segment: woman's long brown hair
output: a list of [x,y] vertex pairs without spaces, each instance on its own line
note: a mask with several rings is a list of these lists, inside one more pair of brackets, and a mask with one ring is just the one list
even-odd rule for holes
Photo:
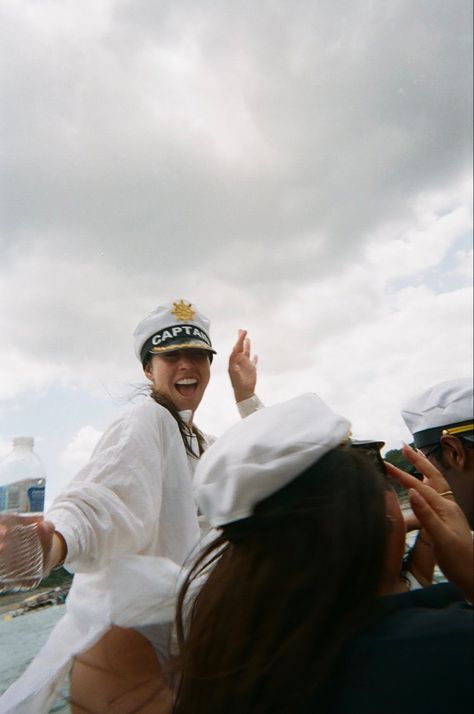
[[[195,458],[199,458],[205,449],[205,439],[202,433],[194,424],[190,426],[184,422],[173,402],[159,393],[152,391],[151,396],[158,404],[167,409],[176,421],[181,437],[187,453]],[[191,443],[191,438],[193,434],[196,436],[198,444],[198,454],[193,449]]]
[[[252,517],[225,527],[222,533],[197,560],[180,594],[177,619],[180,681],[173,714],[295,714],[306,711],[323,712],[332,687],[336,686],[341,655],[354,634],[367,622],[376,607],[378,587],[382,578],[387,529],[384,499],[386,482],[367,457],[347,447],[341,447],[330,452],[285,488],[258,504]],[[187,603],[190,585],[205,573],[207,577],[192,604]]]

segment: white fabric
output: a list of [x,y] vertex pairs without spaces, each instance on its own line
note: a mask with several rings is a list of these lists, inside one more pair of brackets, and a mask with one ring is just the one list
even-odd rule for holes
[[473,419],[474,410],[473,401],[473,381],[469,378],[461,378],[453,380],[441,382],[413,397],[402,410],[402,416],[411,434],[415,434],[428,429],[450,425]]
[[238,410],[241,418],[245,418],[251,414],[265,407],[264,405],[256,394],[249,398],[241,401],[237,403]]
[[111,558],[127,554],[160,555],[182,563],[199,536],[199,532],[191,487],[193,466],[198,460],[188,458],[176,423],[170,413],[151,398],[147,398],[111,425],[99,442],[89,462],[55,501],[45,517],[53,522],[66,541],[69,552],[64,565],[75,573],[95,571]]
[[349,434],[350,424],[346,419],[334,414],[316,394],[304,394],[287,402],[275,405],[258,411],[232,427],[202,456],[195,473],[194,484],[196,500],[200,511],[214,528],[250,516],[256,503],[283,487],[327,452],[342,442]]
[[0,714],[47,714],[58,695],[62,682],[69,672],[74,656],[94,644],[113,624],[123,627],[171,622],[174,616],[175,598],[180,584],[181,568],[169,559],[149,556],[131,556],[116,560],[112,559],[102,570],[76,581],[66,601],[67,612],[53,630],[47,642],[21,677],[13,683],[0,699]]
[[176,423],[170,414],[152,399],[148,398],[110,426],[99,442],[88,465],[83,469],[54,503],[46,516],[65,537],[68,548],[66,567],[76,574],[67,601],[67,613],[54,629],[48,642],[23,675],[0,697],[0,712],[33,713],[48,712],[73,656],[91,645],[114,624],[125,627],[170,621],[173,617],[175,584],[181,565],[199,541],[200,533],[192,491],[192,471],[197,460],[187,456]]

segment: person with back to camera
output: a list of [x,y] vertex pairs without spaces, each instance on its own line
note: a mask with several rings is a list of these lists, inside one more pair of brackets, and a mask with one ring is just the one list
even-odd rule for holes
[[[136,355],[151,386],[151,395],[136,405],[106,430],[86,465],[52,505],[38,529],[45,554],[45,574],[62,563],[76,575],[67,602],[67,612],[30,668],[0,699],[0,712],[47,712],[74,656],[71,680],[71,712],[107,712],[119,714],[169,711],[172,695],[167,679],[161,675],[169,654],[173,607],[168,602],[177,573],[200,537],[200,527],[192,490],[192,477],[198,459],[211,441],[194,425],[194,415],[207,387],[214,350],[209,337],[209,321],[192,303],[182,300],[157,308],[140,322],[134,333]],[[256,379],[256,358],[250,358],[250,345],[245,331],[241,331],[228,363],[234,394],[242,416],[261,406],[254,392]],[[157,593],[164,592],[162,612],[156,605]],[[5,546],[0,557],[8,557]]]
[[[177,615],[179,683],[173,714],[443,714],[450,711],[465,714],[472,711],[473,620],[472,616],[473,578],[469,563],[474,551],[469,527],[459,507],[410,475],[390,465],[378,469],[368,455],[351,446],[348,421],[332,412],[316,395],[308,394],[259,411],[228,430],[200,460],[194,480],[197,507],[220,533],[195,561],[180,592]],[[400,575],[405,543],[405,525],[396,496],[387,479],[386,469],[411,491],[411,506],[434,542],[437,557],[451,583],[444,583],[407,593]]]

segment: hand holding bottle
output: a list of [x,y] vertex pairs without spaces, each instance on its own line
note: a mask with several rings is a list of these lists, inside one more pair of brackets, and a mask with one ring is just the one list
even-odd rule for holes
[[41,516],[0,515],[0,592],[30,590],[38,586],[43,576],[44,554],[43,545],[38,528],[38,522],[42,520]]
[[44,500],[46,476],[44,466],[34,450],[34,437],[13,437],[13,449],[0,464],[0,592],[26,590],[30,590],[36,587],[52,568],[64,559],[66,548],[64,541],[59,535],[55,536],[53,523],[43,521],[42,515]]

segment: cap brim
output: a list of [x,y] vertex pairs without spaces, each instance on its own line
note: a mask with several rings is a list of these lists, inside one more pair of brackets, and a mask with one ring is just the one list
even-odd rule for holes
[[385,445],[385,441],[369,440],[358,440],[350,439],[349,445],[353,447],[365,448],[380,449]]
[[156,346],[149,350],[149,354],[159,354],[186,349],[196,349],[203,350],[209,352],[213,354],[217,354],[215,350],[210,347],[205,343],[201,341],[195,340],[185,342],[181,342],[164,346]]

